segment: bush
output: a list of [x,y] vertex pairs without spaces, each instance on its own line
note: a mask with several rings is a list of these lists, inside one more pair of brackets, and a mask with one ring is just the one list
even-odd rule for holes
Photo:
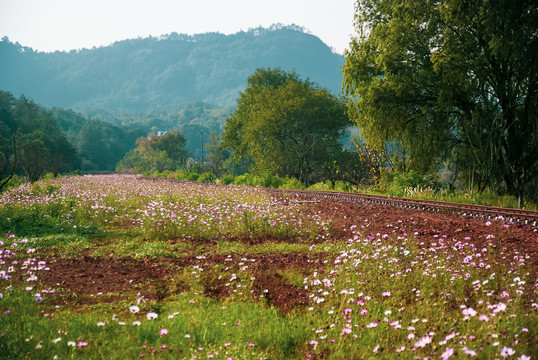
[[[0,194],[4,192],[6,192],[11,189],[19,187],[25,180],[25,179],[20,177],[15,174],[13,176],[5,186],[0,190]],[[3,179],[0,180],[4,181]]]
[[249,173],[247,173],[235,177],[235,178],[233,182],[234,185],[239,185],[256,186],[258,182],[256,181],[255,176]]
[[196,181],[198,182],[209,183],[214,183],[216,178],[215,175],[209,172],[205,172],[205,173],[199,175]]
[[441,188],[440,184],[431,176],[423,176],[419,174],[412,169],[410,172],[404,173],[395,172],[392,181],[388,185],[387,193],[391,196],[401,197],[406,194],[406,190],[420,188],[425,189],[430,188],[435,192]]
[[233,175],[229,174],[222,176],[221,178],[217,180],[217,183],[223,185],[228,185],[233,183],[235,178]]
[[302,190],[306,188],[305,187],[304,184],[297,179],[293,178],[288,178],[287,176],[284,180],[283,184],[279,186],[279,188],[286,189],[298,190]]

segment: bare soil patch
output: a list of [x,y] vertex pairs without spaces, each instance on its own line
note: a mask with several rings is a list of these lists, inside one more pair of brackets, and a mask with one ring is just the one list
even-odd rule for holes
[[[40,280],[46,285],[60,290],[67,298],[79,295],[116,294],[128,296],[139,293],[146,298],[154,299],[161,295],[155,293],[156,286],[142,286],[146,284],[164,282],[179,269],[195,265],[208,268],[220,264],[231,266],[248,266],[248,271],[254,278],[253,287],[258,294],[264,292],[267,300],[285,313],[298,306],[306,306],[309,301],[308,294],[301,288],[288,283],[278,274],[279,270],[292,268],[306,276],[322,263],[325,254],[311,254],[296,253],[292,254],[247,254],[192,256],[186,256],[182,258],[147,258],[143,259],[81,256],[68,259],[63,259],[52,255],[44,258],[50,270],[41,274]],[[493,221],[486,225],[487,219],[464,217],[452,214],[402,209],[385,206],[361,206],[333,201],[321,201],[317,203],[308,204],[305,211],[316,212],[332,223],[332,235],[330,241],[346,241],[353,235],[353,231],[359,231],[361,237],[371,236],[378,237],[384,234],[394,234],[400,236],[411,236],[420,244],[426,245],[437,242],[439,238],[456,239],[472,243],[478,247],[489,241],[495,243],[497,247],[530,255],[535,273],[538,266],[538,231],[530,226]],[[217,298],[230,297],[230,290],[223,281],[213,279],[205,284],[205,295]],[[178,291],[188,290],[190,284],[184,284]],[[395,235],[391,241],[398,242]]]

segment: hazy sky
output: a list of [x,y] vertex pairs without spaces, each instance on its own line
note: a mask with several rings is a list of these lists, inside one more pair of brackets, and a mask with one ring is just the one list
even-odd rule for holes
[[341,54],[348,46],[353,29],[354,0],[100,0],[0,0],[0,38],[8,36],[11,41],[41,51],[70,50],[110,44],[115,41],[131,38],[162,35],[173,32],[188,34],[194,34],[217,31],[225,34],[229,34],[260,26],[267,27],[274,23],[293,24],[302,26]]

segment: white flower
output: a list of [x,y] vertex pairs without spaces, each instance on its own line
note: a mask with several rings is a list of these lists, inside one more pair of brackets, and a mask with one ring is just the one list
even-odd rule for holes
[[454,353],[454,349],[450,347],[447,347],[444,352],[441,356],[442,359],[445,360],[451,357]]
[[432,338],[428,336],[426,336],[422,338],[414,344],[415,347],[419,347],[423,348],[428,344],[432,342]]
[[140,309],[138,306],[134,305],[133,305],[129,307],[130,312],[133,313],[137,313],[141,310]]
[[146,316],[148,320],[150,320],[154,319],[158,317],[158,314],[157,314],[153,312],[148,312]]
[[504,357],[508,357],[514,355],[516,352],[512,349],[508,347],[502,347],[500,351],[500,355]]
[[141,322],[139,321],[135,321],[131,324],[134,326],[140,326],[141,324]]
[[474,309],[469,307],[469,308],[464,309],[462,312],[464,315],[471,317],[475,316],[477,313]]

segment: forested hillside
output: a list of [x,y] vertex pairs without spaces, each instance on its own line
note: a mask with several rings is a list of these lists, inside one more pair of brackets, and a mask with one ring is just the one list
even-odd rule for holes
[[294,70],[303,78],[309,78],[336,94],[340,92],[342,79],[341,68],[343,57],[335,53],[318,38],[295,26],[274,26],[269,29],[260,28],[229,35],[210,33],[192,36],[173,33],[165,36],[133,39],[116,42],[106,47],[49,53],[38,52],[3,38],[0,45],[0,89],[12,92],[16,96],[22,94],[45,106],[68,108],[87,113],[100,109],[114,112],[144,113],[174,110],[185,101],[196,100],[220,106],[233,106],[238,95],[246,86],[247,77],[260,67],[279,67],[285,70]]
[[10,175],[13,169],[19,174],[27,176],[30,180],[34,181],[47,172],[51,172],[55,174],[68,172],[76,170],[93,171],[114,170],[117,162],[133,147],[137,138],[147,133],[135,127],[118,126],[97,120],[90,119],[81,114],[59,108],[48,110],[23,96],[16,98],[9,92],[0,91],[0,181]]

